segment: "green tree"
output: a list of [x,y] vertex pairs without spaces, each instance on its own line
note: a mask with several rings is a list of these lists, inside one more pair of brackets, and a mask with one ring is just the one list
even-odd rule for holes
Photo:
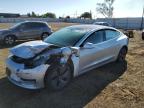
[[56,15],[54,13],[48,12],[44,14],[41,16],[44,18],[56,18]]
[[26,16],[31,17],[31,14],[29,13],[26,14],[28,15]]
[[36,12],[32,12],[31,17],[36,17],[38,16],[34,13]]
[[67,19],[70,19],[70,16],[66,16]]
[[84,12],[83,15],[82,13],[80,17],[83,18],[88,18],[92,19],[92,14],[89,12]]
[[104,2],[102,3],[97,3],[96,11],[101,14],[105,17],[108,18],[112,18],[113,14],[113,10],[114,10],[113,4],[115,0],[104,0]]

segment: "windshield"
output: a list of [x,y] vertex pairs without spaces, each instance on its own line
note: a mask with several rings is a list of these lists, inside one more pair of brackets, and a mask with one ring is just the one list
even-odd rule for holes
[[53,44],[60,46],[73,46],[87,33],[87,29],[82,28],[70,27],[66,27],[68,28],[64,28],[52,34],[44,40],[45,42]]
[[11,27],[9,28],[16,28],[20,26],[22,23],[23,25],[22,21],[21,23],[17,23]]

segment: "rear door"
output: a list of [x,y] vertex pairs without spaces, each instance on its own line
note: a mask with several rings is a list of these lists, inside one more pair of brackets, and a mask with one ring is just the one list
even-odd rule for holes
[[19,37],[22,39],[28,39],[33,38],[40,37],[41,33],[40,35],[40,29],[37,23],[31,22],[27,22],[29,23],[25,23],[20,26]]
[[31,22],[28,24],[29,28],[30,38],[36,38],[41,36],[41,28],[39,24],[39,22]]
[[112,29],[105,29],[105,40],[104,45],[106,52],[105,58],[110,60],[114,60],[116,58],[119,51],[119,47],[120,45],[118,39],[120,35],[120,32],[117,31]]
[[32,23],[31,24],[31,30],[32,32],[31,33],[33,38],[36,38],[41,36],[43,31],[44,26],[43,28],[43,26],[44,25],[38,22],[34,22]]

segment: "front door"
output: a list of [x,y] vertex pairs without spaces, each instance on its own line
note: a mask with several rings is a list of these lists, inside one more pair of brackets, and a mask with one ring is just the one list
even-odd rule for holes
[[29,25],[26,23],[24,23],[20,25],[18,29],[20,30],[17,32],[17,35],[20,40],[21,39],[26,39],[30,37],[31,35],[30,34],[31,30],[29,29]]
[[91,35],[84,41],[83,46],[88,43],[88,42],[93,44],[93,47],[92,48],[88,48],[82,47],[80,49],[80,66],[79,64],[80,69],[79,71],[80,73],[88,69],[97,64],[102,60],[104,55],[105,55],[105,51],[103,47],[103,43],[105,39],[105,35],[103,30],[99,30],[101,31],[97,31]]

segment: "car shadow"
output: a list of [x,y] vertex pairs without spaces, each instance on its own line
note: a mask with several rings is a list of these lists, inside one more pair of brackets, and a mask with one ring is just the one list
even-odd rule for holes
[[67,87],[60,91],[51,91],[46,88],[45,89],[37,90],[29,90],[20,88],[12,84],[5,78],[0,79],[0,108],[41,108],[65,108],[69,107],[79,108],[83,107],[89,103],[91,101],[99,94],[101,93],[103,89],[111,83],[119,78],[127,69],[127,61],[123,62],[116,62],[110,63],[99,68],[95,69],[92,70],[81,76],[74,79],[73,80]]

